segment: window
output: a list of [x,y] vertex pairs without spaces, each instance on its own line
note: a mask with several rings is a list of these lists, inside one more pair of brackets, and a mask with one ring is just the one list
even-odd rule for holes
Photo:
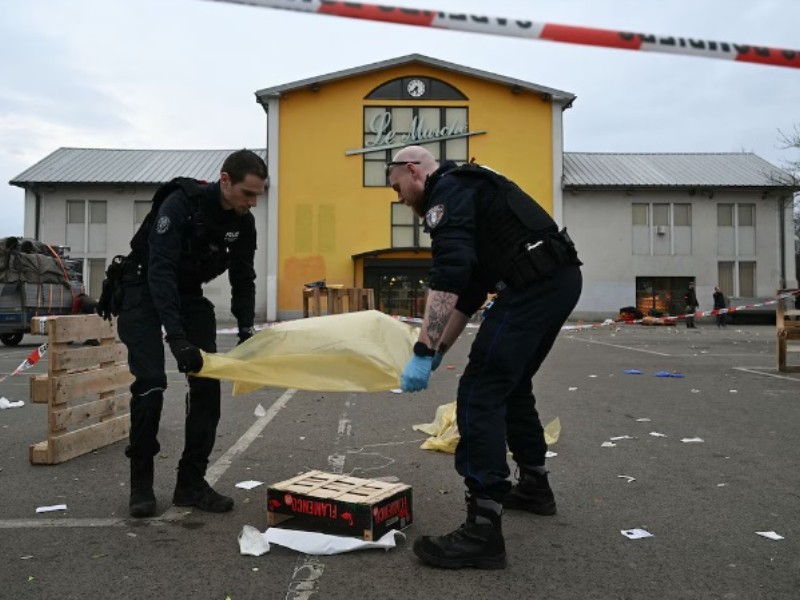
[[755,225],[755,204],[737,204],[738,214],[738,227],[749,227]]
[[670,204],[653,204],[653,224],[656,226],[668,226],[670,223],[669,212]]
[[691,226],[691,204],[674,204],[673,206],[674,226]]
[[107,212],[106,214],[107,204],[105,201],[89,201],[89,222],[92,224],[103,224],[107,223]]
[[410,208],[399,202],[396,202],[391,204],[392,232],[392,248],[429,248],[431,245],[430,235],[423,231],[422,221],[416,217]]
[[733,227],[733,210],[734,204],[718,204],[718,227]]
[[733,256],[754,257],[757,251],[756,247],[755,210],[756,206],[752,203],[737,204],[729,203],[727,204],[718,204],[717,254],[721,256]]
[[756,261],[720,261],[718,264],[718,284],[721,290],[726,296],[733,297],[756,298]]
[[142,223],[149,212],[152,204],[152,202],[148,200],[149,201],[134,201],[134,224],[136,228]]
[[85,222],[85,204],[83,200],[67,200],[67,224],[81,224]]
[[103,200],[86,201],[82,200],[66,200],[66,245],[71,248],[74,256],[86,258],[88,253],[104,253],[106,249],[107,202]]
[[755,297],[755,291],[756,287],[755,282],[755,272],[756,262],[739,262],[739,296],[749,298]]
[[734,276],[734,262],[726,261],[718,262],[718,285],[725,296],[728,297],[735,296],[734,291],[735,287]]
[[388,185],[385,169],[386,165],[403,144],[417,143],[430,151],[439,162],[450,160],[460,164],[468,161],[468,147],[467,138],[455,138],[424,142],[432,137],[445,137],[467,132],[468,109],[464,107],[440,107],[427,105],[423,107],[364,107],[364,148],[377,147],[383,148],[364,154],[364,173],[363,184],[367,187],[380,187]]
[[649,205],[647,204],[634,203],[632,206],[632,224],[635,226],[645,226],[649,224],[648,215],[648,211]]
[[663,255],[692,255],[692,220],[691,203],[632,203],[632,230],[631,234],[633,255],[644,255],[648,256]]
[[88,270],[89,274],[88,281],[88,285],[86,293],[98,299],[102,291],[102,283],[105,278],[106,262],[105,258],[93,258],[88,260]]

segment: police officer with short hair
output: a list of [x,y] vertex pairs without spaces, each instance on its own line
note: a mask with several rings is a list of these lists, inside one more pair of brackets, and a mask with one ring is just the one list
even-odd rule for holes
[[128,348],[129,368],[135,379],[131,387],[131,429],[126,454],[130,460],[131,482],[129,511],[132,517],[150,517],[156,513],[156,500],[153,490],[154,456],[161,450],[157,437],[167,381],[162,329],[180,372],[187,373],[189,391],[186,397],[185,440],[183,453],[179,462],[173,505],[192,506],[208,512],[225,512],[233,509],[233,499],[218,493],[206,482],[205,475],[220,416],[220,381],[192,376],[203,367],[201,351],[216,352],[216,321],[213,304],[203,295],[202,286],[227,270],[232,290],[231,310],[238,322],[240,343],[252,335],[254,322],[256,226],[251,210],[265,191],[268,177],[266,164],[258,155],[246,149],[230,154],[223,163],[218,181],[210,184],[177,186],[161,203],[149,230],[136,235],[131,243],[133,251],[122,263],[123,296],[118,322],[119,336]]
[[[387,166],[387,177],[399,200],[421,217],[432,238],[432,263],[425,314],[417,345],[401,377],[402,390],[412,392],[427,388],[429,376],[464,329],[471,315],[483,305],[488,293],[497,293],[476,335],[457,392],[457,422],[460,436],[455,455],[456,468],[467,486],[467,519],[465,525],[444,536],[425,536],[415,541],[414,552],[423,562],[442,567],[504,568],[507,560],[501,526],[502,506],[548,515],[556,512],[555,502],[544,465],[547,447],[532,391],[532,379],[549,352],[561,328],[578,301],[583,283],[574,244],[541,207],[510,180],[484,167],[447,162],[439,166],[433,155],[423,147],[411,146],[399,150]],[[520,480],[512,487],[506,455],[507,445],[520,471]]]

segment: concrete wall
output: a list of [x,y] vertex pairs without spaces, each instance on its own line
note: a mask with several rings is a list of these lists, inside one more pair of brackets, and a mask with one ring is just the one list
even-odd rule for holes
[[[667,191],[627,190],[574,191],[564,191],[564,221],[584,263],[584,292],[573,316],[591,320],[617,316],[620,307],[636,304],[636,276],[695,277],[696,290],[702,309],[710,308],[713,289],[718,283],[718,265],[719,261],[756,260],[756,298],[730,297],[731,304],[753,303],[758,299],[772,298],[780,284],[779,235],[779,212],[775,198],[762,199],[761,192],[748,192],[715,190],[712,198],[698,194],[691,196],[684,190]],[[690,249],[685,243],[672,243],[672,254],[645,255],[634,254],[634,228],[632,224],[632,203],[691,203],[692,223]],[[721,254],[717,223],[717,205],[721,203],[753,203],[756,207],[755,230],[755,254]],[[791,250],[791,209],[784,209],[786,238],[786,267],[787,287],[796,287],[794,254]],[[659,239],[655,244],[671,243]]]

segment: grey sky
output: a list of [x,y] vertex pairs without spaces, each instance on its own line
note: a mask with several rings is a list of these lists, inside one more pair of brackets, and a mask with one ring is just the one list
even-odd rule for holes
[[[22,234],[23,191],[6,182],[59,147],[140,148],[211,148],[264,147],[265,118],[254,97],[255,90],[416,52],[574,93],[578,98],[564,118],[565,151],[708,152],[751,151],[778,165],[798,157],[778,147],[778,130],[789,132],[800,120],[800,70],[675,55],[629,51],[402,26],[199,0],[6,0],[0,27],[0,203],[0,237]],[[495,0],[396,0],[382,4],[705,39],[800,50],[800,2],[791,0]]]

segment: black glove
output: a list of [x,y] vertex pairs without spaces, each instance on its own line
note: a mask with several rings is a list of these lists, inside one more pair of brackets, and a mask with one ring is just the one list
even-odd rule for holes
[[126,257],[118,255],[113,258],[111,263],[106,271],[106,277],[102,284],[102,292],[93,310],[105,320],[112,321],[112,317],[118,316],[122,308],[123,297],[124,293],[122,283],[124,265]]
[[166,339],[176,360],[179,372],[186,373],[198,373],[202,368],[203,364],[203,360],[201,352],[199,348],[190,342],[183,336],[174,336]]
[[251,338],[256,333],[254,328],[252,327],[240,327],[238,333],[239,342],[236,344],[239,345]]

